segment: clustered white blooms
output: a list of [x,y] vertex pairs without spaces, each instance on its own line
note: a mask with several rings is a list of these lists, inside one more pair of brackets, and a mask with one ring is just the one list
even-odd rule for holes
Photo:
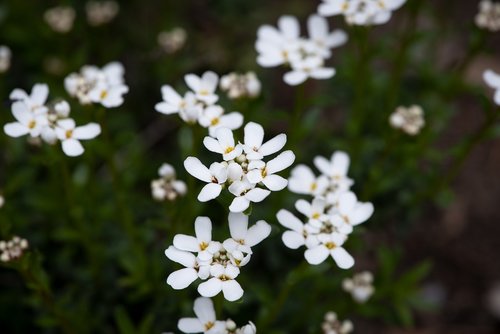
[[482,0],[479,4],[479,11],[475,18],[476,25],[480,28],[486,29],[495,32],[500,30],[500,3],[496,2],[494,3],[489,0]]
[[233,301],[240,299],[243,294],[243,290],[236,279],[240,272],[240,268],[246,265],[250,260],[253,247],[269,236],[272,227],[263,220],[259,221],[249,228],[248,223],[249,217],[240,213],[230,213],[228,218],[231,237],[222,242],[212,241],[212,221],[207,217],[198,217],[195,222],[195,237],[179,234],[174,237],[173,244],[165,251],[165,255],[171,260],[186,267],[170,274],[167,279],[167,283],[174,289],[184,289],[199,278],[205,282],[198,285],[198,291],[202,297],[213,297],[222,292],[226,300]]
[[224,91],[226,91],[230,99],[237,99],[247,97],[254,98],[260,95],[261,89],[261,83],[254,72],[248,72],[245,74],[241,74],[233,72],[222,77],[220,83],[220,88]]
[[396,129],[400,129],[409,135],[417,135],[425,124],[424,115],[423,109],[417,105],[413,105],[408,108],[401,106],[396,109],[390,116],[389,121],[391,126]]
[[372,25],[383,24],[389,21],[392,15],[392,12],[401,7],[407,0],[323,0],[323,2],[318,8],[318,13],[323,16],[327,16],[344,15],[346,22],[352,25]]
[[220,97],[216,94],[219,78],[217,74],[211,71],[207,71],[200,77],[194,74],[186,74],[185,81],[190,90],[183,96],[179,95],[170,85],[165,85],[161,87],[163,101],[156,104],[155,108],[158,112],[169,115],[178,113],[183,121],[192,124],[197,123],[203,127],[208,128],[210,136],[214,136],[217,129],[224,127],[233,130],[240,128],[243,123],[243,115],[238,112],[225,113],[224,108],[216,103]]
[[197,157],[188,157],[184,162],[185,168],[191,175],[207,183],[198,195],[198,201],[205,202],[217,198],[220,194],[223,188],[227,188],[234,197],[229,207],[230,212],[242,212],[248,209],[251,203],[261,202],[273,191],[283,190],[287,186],[288,180],[276,174],[292,165],[295,159],[294,153],[289,150],[282,152],[274,158],[266,162],[263,159],[280,151],[286,143],[286,134],[280,134],[264,143],[264,130],[262,126],[253,122],[248,122],[244,128],[244,143],[236,142],[230,129],[223,127],[216,130],[215,137],[205,137],[203,143],[208,150],[222,155],[222,161],[212,163],[208,169]]
[[77,98],[82,105],[94,103],[98,103],[107,108],[119,107],[123,102],[123,95],[128,93],[129,89],[124,80],[124,68],[122,64],[118,62],[111,62],[101,69],[95,66],[89,65],[83,66],[79,73],[72,73],[65,78],[64,85],[67,92],[73,97]]
[[322,325],[322,329],[324,334],[347,334],[352,332],[354,328],[352,323],[350,320],[340,321],[337,316],[335,312],[330,311],[325,314],[324,321]]
[[495,104],[500,105],[500,74],[498,74],[492,70],[487,70],[483,73],[483,77],[488,86],[494,89],[495,90],[494,99]]
[[75,11],[72,7],[68,6],[59,6],[57,7],[51,8],[45,11],[44,15],[44,19],[49,26],[56,32],[63,33],[67,33],[72,29],[75,17],[76,16]]
[[2,45],[0,47],[0,73],[4,73],[5,72],[10,68],[11,62],[12,53],[9,47]]
[[291,249],[297,249],[302,246],[306,246],[305,259],[311,264],[316,265],[322,263],[331,255],[338,266],[344,269],[351,268],[354,264],[354,258],[342,247],[355,226],[365,222],[373,213],[374,209],[371,203],[359,202],[355,194],[350,189],[354,181],[347,176],[350,161],[350,157],[344,152],[338,151],[333,153],[330,160],[320,156],[314,158],[314,163],[321,173],[319,177],[315,176],[312,170],[305,165],[298,165],[292,170],[288,186],[290,191],[301,194],[314,196],[311,202],[301,199],[295,203],[296,209],[308,219],[304,223],[289,211],[282,209],[276,215],[281,225],[291,230],[284,232],[282,238],[284,244]]
[[163,31],[158,34],[157,40],[158,44],[164,52],[168,54],[172,54],[180,50],[184,45],[187,39],[187,34],[185,30],[180,27],[176,27],[169,31]]
[[77,127],[74,120],[69,117],[70,111],[70,106],[66,101],[62,100],[50,105],[46,105],[49,92],[47,84],[35,84],[30,94],[21,89],[14,89],[10,95],[10,99],[14,100],[12,107],[12,113],[17,121],[4,125],[4,132],[8,135],[15,138],[28,135],[32,138],[40,138],[45,142],[52,145],[59,141],[61,142],[63,152],[69,156],[77,156],[83,154],[84,149],[79,140],[90,140],[100,135],[101,129],[97,123],[89,123],[86,125]]
[[364,271],[354,275],[352,278],[347,278],[342,281],[342,286],[345,291],[350,293],[355,301],[359,303],[365,303],[373,294],[375,290],[373,284],[373,274],[368,271]]
[[3,262],[9,262],[13,260],[21,257],[26,249],[28,249],[28,241],[17,236],[14,236],[11,240],[7,241],[0,241],[0,260]]
[[225,321],[216,320],[216,315],[213,303],[211,299],[202,297],[200,297],[195,300],[193,309],[196,316],[196,318],[181,318],[178,323],[178,328],[184,333],[224,334],[256,334],[256,326],[251,322],[239,329],[233,320],[229,319]]
[[119,4],[115,1],[88,1],[85,6],[86,14],[88,23],[92,26],[98,26],[103,25],[110,22],[115,18],[119,11]]
[[151,184],[152,195],[155,200],[160,201],[166,201],[164,200],[174,201],[179,196],[184,196],[187,191],[187,187],[185,182],[176,179],[176,173],[174,167],[167,163],[161,165],[158,171],[160,178],[152,181]]
[[300,26],[297,18],[290,16],[282,16],[278,21],[278,29],[272,26],[268,25],[261,26],[258,31],[258,38],[256,44],[256,48],[258,52],[258,56],[257,60],[258,64],[264,67],[273,67],[281,65],[286,65],[292,69],[286,73],[283,78],[286,83],[290,85],[297,85],[302,83],[309,78],[320,79],[327,79],[333,77],[335,73],[335,68],[325,67],[325,61],[331,57],[331,49],[343,45],[347,40],[347,35],[344,31],[340,30],[329,31],[328,23],[326,19],[317,15],[311,15],[307,23],[309,38],[300,37]]

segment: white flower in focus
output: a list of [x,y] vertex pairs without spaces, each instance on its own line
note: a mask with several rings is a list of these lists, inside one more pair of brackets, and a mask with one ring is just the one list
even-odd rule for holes
[[56,133],[57,137],[61,142],[63,151],[66,155],[71,156],[78,156],[84,153],[84,149],[82,145],[81,146],[80,140],[88,140],[93,139],[98,136],[101,132],[101,128],[98,124],[94,123],[90,123],[86,125],[77,127],[73,119],[65,119],[57,122]]
[[49,109],[45,106],[49,93],[49,87],[45,84],[35,84],[32,89],[30,95],[22,89],[14,89],[10,94],[9,98],[14,101],[21,101],[25,103],[33,113],[45,113]]
[[500,3],[496,2],[493,2],[489,0],[483,0],[479,2],[479,11],[475,18],[476,25],[480,28],[486,29],[490,31],[495,32],[500,30]]
[[202,283],[198,287],[198,292],[205,297],[213,297],[222,292],[226,300],[231,301],[235,301],[241,298],[244,292],[239,283],[234,279],[239,275],[240,271],[238,267],[230,264],[224,266],[220,264],[215,264],[210,267],[210,275],[213,277]]
[[319,230],[309,225],[304,224],[295,216],[287,210],[281,209],[277,214],[277,218],[280,224],[290,230],[284,232],[282,236],[282,240],[286,247],[293,249],[297,249],[302,246],[309,248],[316,246],[319,242],[315,236],[319,231]]
[[158,34],[157,39],[158,44],[164,52],[168,54],[172,54],[180,50],[184,45],[187,38],[187,33],[183,28],[177,27],[169,31],[163,31]]
[[224,110],[221,106],[217,105],[211,105],[206,108],[200,116],[198,120],[199,124],[204,127],[209,129],[209,134],[212,138],[216,136],[216,130],[222,127],[227,128],[231,130],[235,130],[240,128],[243,123],[243,116],[238,112],[232,112],[224,115]]
[[196,256],[186,251],[182,251],[172,246],[171,246],[164,252],[168,259],[184,266],[185,268],[172,272],[167,278],[167,282],[173,289],[178,290],[184,289],[194,282],[197,278],[205,279],[209,277],[209,267],[207,266],[201,267],[197,260]]
[[204,297],[200,297],[195,300],[193,309],[196,316],[196,318],[183,318],[179,320],[178,325],[179,330],[185,333],[193,333],[216,334],[223,333],[225,326],[225,321],[220,321],[216,320],[216,316],[214,306],[212,300]]
[[212,225],[211,220],[207,217],[197,217],[195,221],[195,231],[196,237],[186,235],[182,234],[178,234],[174,237],[173,244],[179,250],[198,253],[198,258],[202,261],[207,261],[212,258],[212,256],[220,247],[219,243],[212,241]]
[[486,70],[483,74],[483,78],[487,85],[495,90],[494,100],[495,104],[500,105],[500,75],[495,72],[491,70]]
[[248,72],[245,74],[240,74],[233,72],[222,77],[220,81],[220,87],[223,91],[227,91],[229,99],[237,99],[246,97],[253,98],[257,97],[260,93],[261,89],[261,84],[259,80],[254,72]]
[[318,196],[324,195],[329,186],[329,181],[327,176],[323,175],[316,177],[312,171],[308,166],[304,165],[298,165],[291,171],[291,175],[288,181],[288,186],[289,190],[295,193],[300,194],[304,194]]
[[4,126],[4,132],[8,135],[15,138],[29,134],[32,137],[36,137],[40,136],[44,127],[48,125],[48,120],[46,114],[42,113],[35,114],[31,111],[26,103],[19,101],[12,103],[12,113],[18,122],[8,123]]
[[236,144],[234,139],[233,132],[228,128],[220,127],[215,133],[215,138],[209,137],[205,137],[203,143],[206,148],[210,151],[217,153],[222,154],[224,161],[229,161],[234,159],[239,156],[243,153],[243,148],[241,144]]
[[270,235],[271,231],[271,226],[263,220],[258,221],[253,227],[248,228],[248,223],[249,217],[241,213],[230,213],[228,218],[231,238],[224,241],[223,245],[226,250],[233,252],[237,250],[248,254],[252,254],[251,248],[259,243]]
[[348,155],[344,152],[340,151],[335,151],[332,155],[329,162],[326,158],[320,156],[314,157],[314,164],[322,174],[328,176],[330,179],[331,184],[330,186],[331,190],[339,191],[343,191],[347,190],[351,187],[353,183],[352,179],[348,178],[347,174],[349,167],[350,163],[350,159]]
[[373,295],[374,291],[373,280],[373,276],[371,272],[365,271],[364,272],[358,273],[353,276],[353,278],[347,278],[342,281],[342,286],[345,291],[350,293],[355,301],[359,303],[364,303]]
[[200,77],[194,74],[187,74],[185,77],[185,81],[187,85],[195,94],[197,99],[204,102],[208,105],[211,105],[218,101],[219,96],[214,93],[217,88],[219,78],[217,74],[211,71],[207,71]]
[[246,177],[242,179],[244,180],[234,182],[229,186],[229,190],[235,197],[231,204],[229,208],[231,212],[243,212],[248,209],[251,203],[257,203],[263,201],[271,192],[268,190],[256,187],[256,185],[248,181]]
[[368,202],[366,203],[358,202],[356,195],[352,192],[346,192],[339,195],[338,206],[333,208],[330,213],[334,216],[330,219],[332,223],[341,233],[348,234],[352,233],[353,227],[363,223],[370,218],[374,211],[374,208],[372,204]]
[[352,322],[348,320],[342,321],[339,320],[335,312],[329,311],[331,312],[326,313],[322,325],[323,334],[348,334],[352,332],[354,328]]
[[350,269],[354,264],[354,259],[342,246],[345,241],[345,236],[336,232],[329,234],[319,234],[317,237],[320,244],[305,251],[305,258],[310,264],[317,265],[323,262],[331,255],[338,266],[343,269]]
[[308,218],[308,224],[309,224],[320,229],[324,222],[328,220],[328,216],[325,211],[326,211],[326,206],[327,204],[324,198],[319,197],[315,197],[311,203],[302,199],[298,200],[295,204],[296,209],[301,213]]
[[10,68],[11,62],[12,53],[9,47],[2,45],[0,45],[0,73],[4,73],[5,72]]
[[323,2],[318,8],[318,13],[323,16],[345,15],[346,23],[356,25],[372,25],[383,24],[389,21],[393,12],[402,6],[407,0],[323,0]]
[[188,157],[184,162],[184,166],[187,172],[196,178],[207,183],[202,189],[198,196],[198,201],[205,202],[211,200],[219,196],[222,189],[222,185],[226,182],[228,175],[227,167],[220,163],[214,163],[208,168],[200,162],[200,160],[194,157]]
[[0,261],[5,262],[9,262],[22,257],[23,253],[27,250],[29,246],[28,241],[17,236],[14,236],[11,240],[7,241],[1,240],[0,243]]
[[295,154],[289,150],[281,153],[278,156],[266,163],[258,160],[249,162],[249,168],[250,170],[247,175],[248,179],[251,183],[257,184],[261,182],[271,191],[279,191],[285,189],[288,183],[287,179],[275,174],[291,166],[295,159]]
[[178,113],[181,118],[186,122],[191,123],[197,122],[203,110],[203,108],[198,102],[194,93],[188,91],[183,98],[169,85],[164,85],[161,89],[162,93],[163,101],[156,104],[155,109],[159,112],[167,115],[172,114]]
[[75,11],[72,7],[68,6],[59,6],[46,10],[44,14],[44,19],[49,26],[56,32],[63,33],[67,33],[72,29],[75,17],[76,16]]
[[108,23],[113,20],[119,11],[119,4],[115,1],[88,1],[85,6],[86,14],[88,23],[92,26],[99,26]]
[[421,129],[425,125],[424,114],[423,110],[420,106],[414,105],[408,108],[402,107],[398,107],[394,113],[392,113],[389,120],[392,127],[394,128],[403,130],[406,133],[410,135],[415,135],[419,133]]
[[250,122],[245,125],[244,130],[244,141],[243,145],[247,160],[261,160],[266,156],[271,155],[277,152],[283,148],[286,142],[287,138],[285,134],[280,134],[271,139],[265,143],[263,143],[264,137],[264,129],[259,123]]

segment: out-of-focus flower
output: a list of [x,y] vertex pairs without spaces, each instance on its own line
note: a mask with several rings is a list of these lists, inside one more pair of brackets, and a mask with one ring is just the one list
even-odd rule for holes
[[421,129],[425,124],[424,115],[423,109],[420,106],[414,105],[407,108],[405,107],[398,107],[394,113],[392,113],[389,120],[392,127],[394,128],[403,130],[406,133],[410,135],[415,135],[419,133]]
[[187,191],[187,187],[185,182],[176,179],[176,173],[174,168],[171,164],[164,163],[159,169],[158,173],[161,178],[151,181],[151,189],[153,198],[158,201],[164,201],[166,200],[173,201],[179,197],[177,196],[184,196]]
[[12,54],[10,48],[6,46],[2,45],[0,47],[0,73],[6,72],[10,67],[11,63],[11,58]]
[[352,322],[348,320],[342,321],[339,320],[336,313],[332,311],[325,313],[324,321],[322,324],[322,329],[324,334],[347,334],[352,332],[354,328]]
[[63,33],[67,33],[72,29],[75,17],[76,16],[75,11],[72,7],[68,6],[59,6],[46,10],[44,14],[44,18],[47,24],[56,32]]
[[23,254],[28,248],[28,241],[17,236],[14,236],[11,240],[7,241],[0,241],[0,260],[3,262],[9,262],[14,260],[20,258]]
[[268,25],[261,26],[258,31],[258,38],[256,44],[256,48],[259,54],[257,60],[258,64],[264,67],[275,67],[283,64],[291,67],[291,70],[284,75],[284,81],[290,85],[297,85],[302,83],[309,78],[320,79],[325,79],[330,78],[335,74],[335,70],[324,66],[325,60],[331,57],[331,49],[339,46],[343,44],[347,41],[347,36],[345,32],[340,30],[329,31],[328,23],[325,18],[317,15],[311,15],[308,20],[308,26],[309,38],[300,37],[300,26],[298,20],[292,16],[281,16],[278,22],[278,29]]
[[347,278],[342,281],[342,286],[345,291],[350,293],[355,301],[359,303],[363,303],[367,301],[371,297],[374,292],[373,279],[372,273],[368,271],[364,271],[356,274],[351,278]]
[[36,114],[39,114],[47,112],[47,107],[45,106],[49,93],[49,87],[45,84],[35,84],[32,89],[29,95],[25,90],[21,89],[14,89],[10,94],[9,98],[14,101],[21,101],[25,103],[29,107],[30,111]]
[[113,62],[106,65],[101,69],[95,66],[87,65],[82,68],[79,73],[72,73],[65,78],[64,85],[67,92],[72,96],[78,98],[81,104],[99,103],[107,108],[112,108],[120,106],[123,102],[123,95],[127,93],[129,89],[124,80],[124,68],[122,64],[118,62]]
[[0,208],[1,208],[3,207],[5,203],[5,199],[3,195],[0,193]]
[[495,104],[500,105],[500,74],[498,74],[491,70],[487,70],[483,73],[483,77],[488,86],[489,86],[495,90],[494,99]]
[[212,223],[208,217],[197,217],[195,224],[195,237],[181,234],[175,235],[173,243],[165,252],[166,256],[171,260],[181,264],[185,267],[170,274],[166,281],[173,289],[184,289],[199,278],[204,281],[198,287],[198,292],[205,297],[213,297],[221,292],[226,300],[233,301],[240,299],[243,294],[243,290],[236,279],[240,272],[240,268],[249,263],[252,252],[251,248],[266,238],[270,234],[271,228],[266,222],[260,221],[248,229],[248,217],[241,214],[230,214],[228,218],[231,228],[231,237],[222,243],[212,240]]
[[240,74],[233,72],[222,77],[220,81],[220,88],[224,91],[226,91],[230,99],[237,99],[247,97],[254,98],[260,95],[261,89],[261,84],[259,80],[254,72],[248,72],[245,74]]
[[475,18],[476,25],[480,28],[486,29],[495,32],[500,30],[500,3],[496,2],[494,3],[489,0],[482,0],[479,4],[479,11]]
[[353,25],[372,25],[383,24],[389,21],[392,15],[392,12],[401,7],[407,0],[323,0],[323,2],[318,8],[318,13],[323,16],[344,15],[346,22]]
[[500,319],[500,282],[497,281],[488,289],[485,302],[488,310],[492,315],[498,319]]
[[183,28],[177,27],[169,31],[163,31],[158,34],[157,40],[158,44],[164,52],[168,54],[172,54],[178,51],[183,48],[187,39],[187,33]]
[[57,137],[61,142],[63,151],[66,155],[71,156],[78,156],[84,153],[84,149],[82,145],[81,146],[80,140],[89,140],[94,138],[98,136],[101,132],[101,128],[99,124],[94,123],[90,123],[84,126],[77,127],[74,120],[70,118],[58,121],[55,129]]
[[92,26],[99,26],[108,23],[113,20],[119,11],[119,4],[115,1],[88,1],[85,6],[86,14],[88,23]]

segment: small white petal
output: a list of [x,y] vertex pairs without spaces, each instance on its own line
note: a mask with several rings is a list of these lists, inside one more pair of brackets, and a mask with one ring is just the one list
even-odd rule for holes
[[347,269],[351,268],[354,264],[354,260],[353,258],[344,248],[340,247],[335,247],[331,252],[331,254],[333,258],[339,267],[343,269]]
[[187,172],[196,178],[197,178],[205,182],[211,182],[212,180],[212,176],[208,168],[200,162],[200,160],[194,157],[188,157],[184,162],[184,166]]
[[169,284],[173,289],[178,290],[186,288],[198,278],[198,274],[194,268],[184,268],[173,272],[168,276],[167,280],[167,284]]
[[198,291],[202,296],[207,297],[213,297],[220,293],[222,289],[222,282],[220,279],[213,277],[207,281],[202,283],[198,286]]
[[205,327],[203,323],[198,319],[194,318],[181,318],[178,323],[178,329],[183,332],[191,334],[192,333],[201,333],[205,331]]
[[223,294],[225,299],[229,301],[235,301],[241,298],[242,297],[244,292],[239,283],[235,280],[229,280],[222,283],[222,288]]
[[67,139],[62,142],[62,146],[63,152],[67,155],[72,157],[81,155],[84,151],[83,147],[79,141],[75,139]]
[[305,258],[308,262],[309,263],[313,265],[317,265],[323,262],[327,259],[330,254],[329,250],[323,245],[319,245],[317,246],[309,249],[305,251]]
[[200,202],[206,202],[213,199],[218,197],[221,193],[222,187],[220,184],[212,183],[207,183],[202,189],[199,194],[197,198]]
[[305,244],[305,240],[302,234],[298,233],[294,231],[285,231],[282,236],[282,240],[286,247],[290,248],[291,249],[297,249]]

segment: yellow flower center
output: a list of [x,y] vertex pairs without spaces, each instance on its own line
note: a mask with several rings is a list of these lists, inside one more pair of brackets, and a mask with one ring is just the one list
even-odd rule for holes
[[312,183],[310,189],[311,187],[311,191],[315,191],[317,188],[317,184],[318,183],[314,182]]
[[35,128],[36,124],[36,121],[35,120],[31,120],[28,125],[28,128],[31,129]]
[[210,322],[207,322],[204,326],[206,331],[207,331],[214,327],[215,324],[214,323],[209,321]]
[[65,137],[68,139],[72,137],[73,133],[73,130],[67,130],[65,133]]
[[220,121],[219,118],[215,117],[217,118],[213,118],[211,121],[211,125],[214,126],[220,123],[218,122]]
[[313,219],[319,219],[320,218],[320,214],[318,213],[314,213],[312,216]]
[[337,247],[335,243],[331,242],[328,242],[325,244],[326,248],[330,249],[330,250],[335,248]]
[[205,242],[201,242],[199,245],[200,249],[203,251],[208,248],[209,245]]
[[227,147],[224,152],[226,154],[231,153],[235,148],[231,146],[229,147]]
[[109,93],[105,90],[103,90],[102,92],[101,90],[100,99],[102,100],[106,98],[108,94]]
[[265,168],[263,169],[262,170],[261,174],[264,179],[267,175],[267,169]]

